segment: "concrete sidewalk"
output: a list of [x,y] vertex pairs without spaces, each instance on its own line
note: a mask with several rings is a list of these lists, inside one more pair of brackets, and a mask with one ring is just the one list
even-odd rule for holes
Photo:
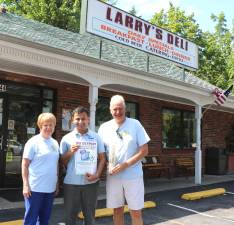
[[[145,183],[145,190],[146,194],[151,193],[162,191],[178,189],[196,186],[200,186],[201,185],[196,185],[195,182],[194,177],[190,177],[187,179],[184,177],[180,177],[178,178],[174,178],[170,179],[164,178],[148,179]],[[20,209],[20,208],[24,208],[24,203],[22,195],[22,190],[20,189],[0,189],[0,210],[11,209],[17,208]],[[225,182],[230,181],[234,181],[234,175],[204,175],[201,186],[206,185]],[[105,182],[100,182],[100,189],[99,193],[98,200],[103,200],[106,198],[105,189]],[[63,198],[61,193],[60,196],[55,198],[54,205],[63,204]]]

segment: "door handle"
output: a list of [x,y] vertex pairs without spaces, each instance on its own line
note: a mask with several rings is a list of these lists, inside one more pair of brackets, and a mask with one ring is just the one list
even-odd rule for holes
[[1,136],[0,139],[0,151],[3,151],[3,136]]

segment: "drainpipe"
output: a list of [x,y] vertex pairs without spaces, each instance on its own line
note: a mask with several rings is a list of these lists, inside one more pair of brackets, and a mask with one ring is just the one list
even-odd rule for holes
[[202,170],[202,160],[201,143],[201,125],[202,113],[202,109],[201,105],[197,104],[196,103],[195,109],[196,127],[196,143],[195,160],[195,184],[201,184]]
[[98,101],[98,87],[91,84],[89,86],[89,96],[90,112],[90,124],[89,126],[91,130],[95,131],[95,119],[96,109],[96,105]]

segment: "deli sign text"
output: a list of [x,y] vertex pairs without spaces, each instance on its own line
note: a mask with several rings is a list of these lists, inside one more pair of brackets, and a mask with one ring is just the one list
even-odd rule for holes
[[195,44],[177,35],[158,27],[117,8],[102,2],[95,0],[88,0],[87,19],[87,31],[94,34],[141,50],[164,58],[182,65],[185,67],[193,69],[198,69],[198,46]]

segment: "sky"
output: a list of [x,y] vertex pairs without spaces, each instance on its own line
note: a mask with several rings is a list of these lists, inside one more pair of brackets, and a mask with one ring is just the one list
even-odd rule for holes
[[151,19],[154,13],[158,12],[163,8],[166,12],[169,7],[169,2],[172,2],[174,6],[176,6],[185,11],[185,15],[189,15],[194,12],[194,17],[197,22],[200,26],[203,31],[208,31],[212,32],[214,29],[215,23],[210,19],[210,15],[212,14],[218,15],[221,11],[224,12],[227,22],[227,26],[231,32],[232,26],[232,21],[234,18],[233,8],[234,8],[234,0],[117,0],[117,7],[126,11],[129,11],[134,5],[137,12],[137,16],[141,16],[143,19],[147,20]]

